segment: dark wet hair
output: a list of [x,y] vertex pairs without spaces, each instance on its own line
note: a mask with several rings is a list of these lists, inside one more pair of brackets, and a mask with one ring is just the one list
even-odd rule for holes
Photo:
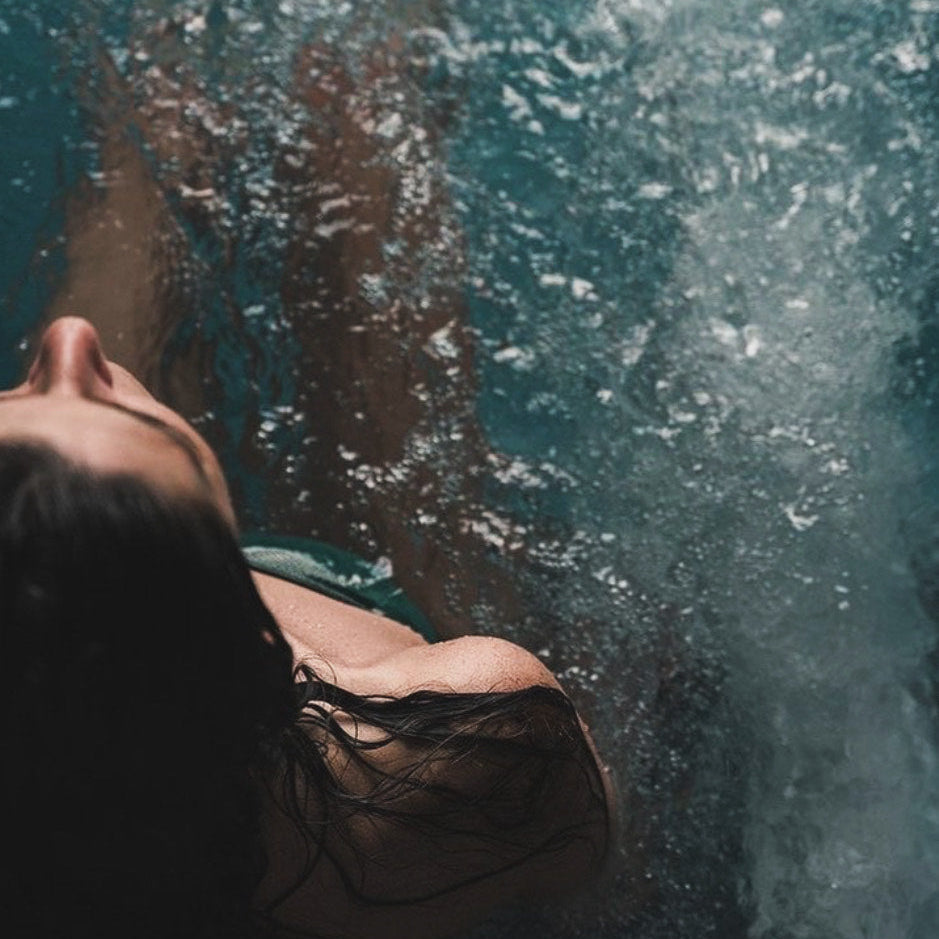
[[[362,904],[397,905],[417,902],[518,865],[534,853],[557,851],[607,811],[601,784],[569,700],[554,689],[534,688],[503,694],[447,694],[425,691],[402,698],[354,696],[304,666],[294,670],[290,649],[258,594],[233,533],[210,504],[165,497],[131,476],[94,474],[41,445],[10,442],[0,446],[0,708],[3,726],[3,847],[8,861],[0,892],[6,934],[35,937],[127,935],[139,939],[261,936],[271,929],[281,907],[319,862],[332,864],[350,896]],[[413,837],[432,843],[452,830],[471,831],[493,861],[476,867],[455,863],[452,875],[410,894],[393,876],[373,883],[359,877],[349,818],[404,821]],[[283,891],[259,911],[251,905],[268,863],[261,832],[261,785],[295,827],[306,850]],[[550,781],[560,765],[575,766],[585,779],[584,823],[529,837],[532,820],[550,811]],[[370,755],[391,740],[406,740],[411,759],[389,775]],[[338,746],[364,786],[350,787],[334,773],[327,752]],[[364,742],[337,720],[341,713],[377,729],[382,739]],[[464,759],[464,783],[436,771]]]
[[243,935],[253,889],[263,869],[251,769],[270,761],[279,736],[296,715],[290,650],[253,588],[234,539],[215,509],[197,502],[170,502],[129,476],[96,477],[42,446],[0,446],[0,686],[4,757],[4,848],[8,860],[2,886],[4,919],[13,914],[27,936],[63,935],[204,936]]

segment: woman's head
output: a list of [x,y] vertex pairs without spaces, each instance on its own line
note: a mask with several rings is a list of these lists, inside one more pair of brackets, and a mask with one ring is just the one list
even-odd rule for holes
[[198,433],[181,416],[155,399],[130,372],[105,358],[95,330],[88,321],[77,317],[64,317],[54,321],[44,332],[34,361],[24,381],[13,389],[0,392],[0,440],[26,439],[45,444],[78,463],[95,471],[129,473],[167,494],[207,499],[234,526],[234,515],[224,477],[215,454]]
[[[3,879],[4,909],[28,925],[29,935],[84,935],[134,921],[133,935],[194,935],[237,934],[234,923],[246,923],[251,890],[262,873],[255,781],[265,763],[277,759],[279,738],[296,715],[290,650],[256,592],[209,465],[203,477],[174,437],[106,406],[137,393],[111,372],[112,381],[53,366],[76,364],[61,354],[88,340],[85,325],[80,320],[56,328],[75,330],[66,342],[49,333],[28,380],[0,404],[0,707],[4,756],[4,842],[15,876]],[[155,401],[141,395],[133,406],[166,420]],[[130,437],[126,472],[122,463],[122,433]],[[70,426],[53,413],[58,406],[77,424]],[[131,459],[137,447],[155,462]],[[189,437],[199,457],[204,445]],[[91,363],[95,345],[84,347]],[[85,450],[95,440],[104,449]]]

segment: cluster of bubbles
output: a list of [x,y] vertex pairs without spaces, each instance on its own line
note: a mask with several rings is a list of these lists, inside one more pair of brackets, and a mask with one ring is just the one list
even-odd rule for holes
[[660,728],[621,717],[648,701],[630,656],[647,663],[667,624],[713,700],[689,733],[708,737],[709,758],[682,738],[677,755],[694,781],[687,811],[671,819],[678,845],[665,879],[674,931],[730,928],[715,907],[729,898],[707,878],[694,839],[715,835],[696,796],[742,833],[738,844],[724,833],[711,846],[735,862],[723,871],[750,935],[927,936],[935,926],[935,699],[926,657],[935,644],[935,625],[920,601],[929,561],[911,562],[911,520],[934,517],[934,256],[937,238],[936,171],[925,156],[934,149],[937,16],[933,4],[735,4],[603,2],[549,14],[516,2],[494,17],[470,4],[446,33],[424,34],[435,67],[464,96],[465,134],[453,142],[454,189],[466,207],[474,267],[473,310],[481,334],[482,412],[490,439],[511,457],[512,471],[494,476],[492,498],[510,517],[553,534],[530,547],[570,628],[552,639],[564,656],[592,663],[583,674],[623,749],[640,755],[620,765],[642,775]]

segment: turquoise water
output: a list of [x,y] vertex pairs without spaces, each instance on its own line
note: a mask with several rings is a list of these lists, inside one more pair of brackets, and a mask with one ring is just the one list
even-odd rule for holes
[[[471,612],[479,627],[525,642],[561,674],[634,802],[614,878],[601,902],[519,921],[508,914],[479,935],[930,939],[939,933],[939,821],[936,624],[939,620],[936,435],[939,428],[939,172],[935,159],[939,79],[939,2],[603,0],[564,3],[353,3],[73,4],[71,10],[0,0],[0,290],[3,376],[14,376],[32,328],[67,276],[65,221],[74,188],[87,176],[104,192],[100,126],[115,121],[113,95],[100,80],[100,55],[113,62],[136,106],[151,115],[158,81],[147,69],[182,62],[188,133],[211,137],[210,170],[184,178],[140,127],[132,129],[186,251],[160,275],[174,283],[175,318],[152,379],[205,393],[178,398],[223,454],[246,523],[283,528],[292,518],[406,569],[410,542],[443,538],[445,561],[482,585],[490,578],[445,541],[444,522],[481,542],[483,559],[517,579],[520,597],[511,610],[491,598]],[[352,211],[340,186],[311,206],[289,169],[313,115],[297,95],[299,49],[328,48],[353,85],[370,87],[376,162],[396,175],[392,201],[408,218],[431,217],[423,250],[389,223],[378,268],[343,282],[375,316],[356,322],[356,338],[410,377],[422,409],[411,425],[367,390],[374,361],[333,368],[315,349],[332,297],[303,306],[298,243],[326,264],[340,264],[326,247]],[[442,295],[451,298],[453,323],[414,345],[393,317]],[[324,400],[361,408],[370,436],[322,411]],[[376,76],[363,62],[388,46],[400,50],[398,64]],[[471,345],[474,379],[458,363]],[[336,485],[317,492],[318,466]],[[319,496],[342,509],[313,511]]]

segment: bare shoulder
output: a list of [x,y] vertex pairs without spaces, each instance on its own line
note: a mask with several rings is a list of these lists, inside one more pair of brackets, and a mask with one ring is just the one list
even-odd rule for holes
[[[353,761],[347,748],[325,741],[324,752],[334,776],[350,797],[334,807],[331,826],[316,828],[323,833],[320,860],[278,910],[277,920],[288,927],[303,929],[315,926],[337,936],[381,935],[386,939],[427,939],[451,935],[481,920],[492,909],[521,900],[542,901],[577,891],[596,877],[609,846],[610,795],[602,781],[603,770],[586,730],[553,675],[533,654],[504,639],[475,636],[402,651],[356,677],[357,693],[412,699],[415,712],[427,704],[429,717],[410,712],[403,734],[376,738]],[[363,716],[333,714],[350,735],[370,740]],[[291,856],[289,831],[271,832],[281,860]],[[421,692],[444,693],[443,701],[420,697]],[[469,710],[451,695],[473,697]],[[354,812],[341,811],[346,802],[357,807]]]
[[382,663],[380,682],[397,694],[404,694],[420,690],[473,694],[514,691],[536,686],[561,689],[554,676],[535,655],[505,639],[487,636],[465,636],[453,640],[403,650]]
[[[513,642],[497,637],[475,635],[403,650],[386,660],[373,672],[374,692],[402,697],[424,691],[479,696],[515,693],[506,710],[492,709],[497,719],[486,723],[485,735],[494,741],[503,736],[514,744],[494,760],[477,759],[479,790],[488,790],[510,777],[529,785],[541,780],[539,809],[531,816],[530,842],[549,843],[555,831],[579,829],[581,835],[556,853],[540,857],[533,855],[498,887],[503,897],[563,892],[603,873],[602,860],[610,857],[617,827],[617,794],[609,768],[604,764],[587,726],[553,674],[535,655]],[[466,762],[436,762],[434,785],[463,786],[467,780],[453,778],[466,771]],[[535,768],[541,758],[550,770],[540,777]],[[538,752],[541,757],[531,762],[531,752]]]
[[[422,645],[402,650],[368,671],[367,677],[357,676],[355,681],[361,694],[387,694],[400,697],[422,691],[465,694],[517,692],[539,687],[551,689],[563,696],[563,689],[552,672],[533,653],[510,641],[497,637],[473,635],[431,645]],[[556,710],[553,716],[556,733],[581,738],[589,765],[588,775],[596,772],[602,788],[604,827],[595,831],[596,839],[605,842],[609,852],[618,828],[619,796],[609,767],[602,759],[587,725],[571,706],[565,714]],[[556,775],[556,787],[563,798],[568,798],[565,787],[582,785],[584,776]],[[522,705],[517,717],[523,722],[534,705],[531,701]],[[549,735],[552,718],[548,717]]]

